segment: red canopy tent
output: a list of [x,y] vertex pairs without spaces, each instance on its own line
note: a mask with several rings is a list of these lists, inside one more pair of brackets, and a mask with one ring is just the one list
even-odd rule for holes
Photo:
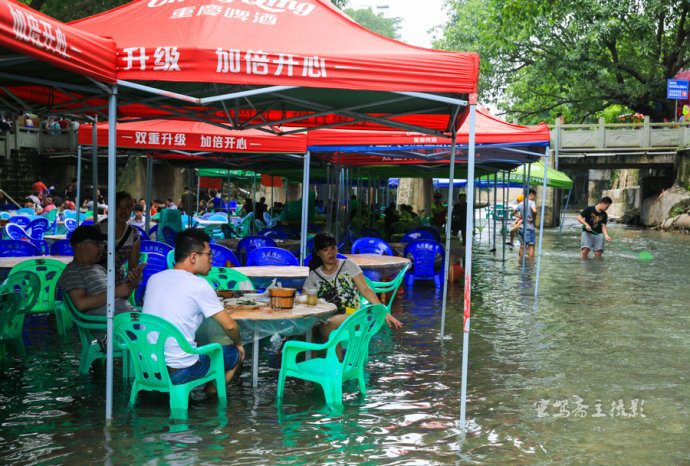
[[[296,134],[280,136],[258,130],[232,131],[209,124],[194,121],[178,120],[150,120],[146,121],[126,121],[117,124],[116,147],[152,150],[203,151],[242,153],[306,153],[306,134]],[[78,138],[79,144],[90,145],[93,139],[93,125],[81,125]],[[97,127],[97,139],[98,145],[106,146],[108,142],[108,123],[99,123]]]
[[[0,5],[0,53],[4,56],[14,53],[18,53],[11,68],[13,74],[22,75],[22,65],[37,60],[45,64],[83,76],[87,76],[102,82],[114,83],[116,79],[115,73],[116,59],[114,41],[73,27],[58,21],[13,0],[1,0]],[[9,75],[4,72],[0,77],[5,82]],[[45,74],[45,78],[55,79],[55,74]]]

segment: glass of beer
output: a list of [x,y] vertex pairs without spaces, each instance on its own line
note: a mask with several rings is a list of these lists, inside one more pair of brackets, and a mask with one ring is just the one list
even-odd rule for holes
[[310,306],[314,306],[317,304],[318,296],[318,292],[317,288],[313,287],[309,287],[306,289],[307,297],[307,304]]

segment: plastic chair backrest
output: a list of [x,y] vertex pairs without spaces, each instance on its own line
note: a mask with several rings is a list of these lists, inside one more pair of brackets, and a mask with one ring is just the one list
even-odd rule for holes
[[31,221],[31,219],[27,216],[21,216],[17,215],[10,218],[8,225],[10,224],[14,224],[22,226],[27,226]]
[[0,257],[17,257],[38,256],[42,255],[40,249],[29,241],[10,239],[8,240],[0,240]]
[[41,291],[37,303],[30,311],[33,312],[53,312],[56,307],[56,293],[58,286],[58,281],[66,265],[65,263],[54,259],[35,259],[25,261],[13,267],[8,276],[21,272],[28,271],[35,273],[39,278],[41,282]]
[[435,226],[431,225],[421,225],[414,230],[419,231],[424,231],[429,233],[432,234],[433,238],[435,241],[440,242],[441,238],[439,229]]
[[170,226],[164,226],[162,230],[163,236],[165,243],[166,243],[171,246],[174,247],[175,243],[175,240],[178,233],[179,232],[175,230]]
[[[388,313],[390,313],[392,303],[396,297],[397,291],[404,279],[407,272],[411,267],[411,264],[406,264],[400,272],[390,281],[386,282],[374,281],[365,276],[364,279],[367,284],[376,294],[392,292],[390,298],[385,306]],[[362,303],[367,303],[366,299],[362,296]]]
[[28,216],[35,215],[35,213],[36,213],[33,208],[21,208],[17,210],[17,215],[30,215]]
[[5,227],[5,232],[7,236],[11,239],[17,240],[28,239],[30,238],[29,234],[23,227],[18,224],[14,223],[8,223]]
[[170,250],[172,251],[169,251],[166,257],[166,259],[167,267],[170,269],[174,268],[175,264],[175,260],[174,255],[175,251],[174,250]]
[[229,201],[228,202],[228,210],[234,213],[236,211],[238,207],[238,203],[236,201],[232,200],[231,200]]
[[300,264],[293,254],[286,250],[275,247],[262,247],[249,252],[247,259],[247,266],[297,266]]
[[255,289],[253,284],[249,278],[243,274],[231,268],[214,266],[206,276],[201,276],[204,278],[217,290],[237,290],[241,289],[248,290],[253,290]]
[[58,210],[57,208],[51,210],[45,214],[45,218],[50,222],[52,222],[56,219]]
[[0,285],[0,294],[11,293],[17,293],[21,298],[21,303],[20,308],[22,312],[27,312],[34,308],[38,302],[42,290],[40,277],[34,272],[26,270],[17,272],[8,276],[6,280]]
[[145,240],[140,242],[140,252],[152,253],[161,255],[166,256],[168,252],[174,249],[174,248],[167,244],[162,242],[147,240]]
[[207,220],[214,215],[216,215],[212,212],[207,212],[201,216],[201,220]]
[[43,238],[44,233],[50,228],[50,221],[46,218],[39,218],[31,221],[25,230],[29,233],[31,239],[38,240],[44,239]]
[[75,218],[66,218],[64,221],[64,225],[67,230],[71,232],[75,230],[77,227],[77,222]]
[[277,222],[277,220],[273,219],[269,213],[264,211],[263,216],[263,220],[266,224],[268,228],[271,228],[275,226]]
[[387,255],[392,256],[393,254],[391,247],[384,240],[373,237],[363,237],[354,241],[351,248],[351,254],[370,254]]
[[[443,246],[438,242],[431,240],[419,240],[408,243],[404,250],[403,257],[412,256],[412,262],[414,267],[413,272],[413,276],[417,278],[431,278],[439,274],[435,271],[434,266],[437,255],[441,256],[442,263],[445,263],[445,252]],[[443,266],[440,273],[443,273]]]
[[274,239],[289,239],[289,234],[285,231],[281,229],[275,228],[267,228],[258,232],[257,236],[265,236]]
[[277,246],[276,242],[272,239],[268,237],[264,236],[255,235],[253,236],[248,236],[241,239],[238,243],[237,248],[237,252],[238,256],[242,255],[242,250],[244,249],[246,254],[248,254],[252,251],[258,248],[265,247],[275,247]]
[[419,230],[415,230],[407,233],[402,237],[401,242],[404,243],[408,243],[412,241],[423,240],[429,240],[436,241],[431,233],[425,231]]
[[63,256],[73,256],[73,248],[71,247],[70,240],[66,239],[61,239],[52,244],[50,248],[50,255]]
[[152,239],[150,238],[156,238],[157,240],[158,232],[158,224],[154,225],[149,228],[148,237],[147,239],[154,241],[156,240]]
[[[190,391],[195,387],[211,380],[215,381],[218,393],[219,404],[226,405],[226,391],[222,350],[219,344],[213,343],[200,348],[193,348],[186,339],[180,330],[164,319],[155,315],[142,313],[123,313],[116,316],[113,321],[115,335],[119,343],[127,348],[131,355],[135,378],[130,397],[130,405],[134,405],[138,391],[142,389],[166,392],[170,393],[170,410],[187,410]],[[194,354],[207,354],[211,359],[211,366],[206,376],[184,384],[172,385],[165,359],[165,344],[170,339],[174,339],[184,352]]]
[[221,213],[214,213],[208,218],[207,219],[207,220],[212,221],[223,221],[227,222],[228,219],[227,216]]
[[8,220],[11,218],[11,214],[10,213],[6,211],[2,211],[1,213],[0,211],[0,219],[7,220]]
[[212,265],[218,267],[227,267],[228,262],[233,266],[237,267],[241,265],[240,264],[237,258],[230,248],[214,243],[210,244]]
[[365,363],[365,359],[368,355],[368,348],[371,337],[379,331],[384,321],[386,314],[386,307],[380,304],[363,307],[348,317],[334,333],[328,338],[329,347],[334,349],[328,352],[335,355],[335,347],[342,342],[347,341],[347,350],[344,356],[342,364],[343,368],[343,379],[346,380],[352,377],[360,368]]

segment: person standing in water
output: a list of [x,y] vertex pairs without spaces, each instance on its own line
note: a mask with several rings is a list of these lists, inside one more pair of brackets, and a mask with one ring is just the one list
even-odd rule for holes
[[[607,215],[606,211],[612,203],[611,198],[605,196],[601,198],[598,204],[586,208],[578,215],[577,219],[583,226],[581,236],[581,258],[584,260],[588,259],[589,250],[594,250],[595,259],[600,259],[604,248],[604,237],[608,242],[612,241],[608,234],[607,225]],[[593,233],[592,232],[598,233],[598,235]]]

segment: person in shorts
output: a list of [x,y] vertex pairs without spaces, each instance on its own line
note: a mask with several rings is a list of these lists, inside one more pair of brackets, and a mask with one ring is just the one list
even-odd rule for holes
[[[175,267],[152,275],[147,284],[147,288],[142,312],[155,315],[166,320],[179,329],[192,347],[197,347],[195,336],[197,330],[205,318],[213,318],[230,338],[234,344],[222,346],[223,351],[226,385],[235,376],[244,358],[245,353],[238,325],[224,309],[213,288],[201,275],[207,275],[211,269],[211,259],[210,238],[203,230],[191,228],[177,234],[175,245]],[[175,341],[169,340],[164,347],[165,360],[173,384],[180,384],[201,378],[207,374],[210,366],[209,356],[186,353]],[[206,393],[212,395],[217,393],[216,387],[210,383],[206,387]]]
[[607,215],[606,211],[610,206],[612,202],[611,198],[607,197],[602,197],[598,204],[586,208],[578,215],[577,220],[583,225],[581,236],[581,256],[582,260],[586,260],[590,251],[593,250],[596,259],[600,259],[604,249],[604,239],[610,243],[611,239],[608,234],[607,225]]
[[534,256],[535,242],[535,220],[537,212],[535,200],[536,196],[536,191],[530,188],[527,203],[523,201],[519,203],[515,209],[524,223],[519,229],[518,233],[521,238],[521,245],[519,253],[521,258],[526,247],[527,253],[530,258]]

